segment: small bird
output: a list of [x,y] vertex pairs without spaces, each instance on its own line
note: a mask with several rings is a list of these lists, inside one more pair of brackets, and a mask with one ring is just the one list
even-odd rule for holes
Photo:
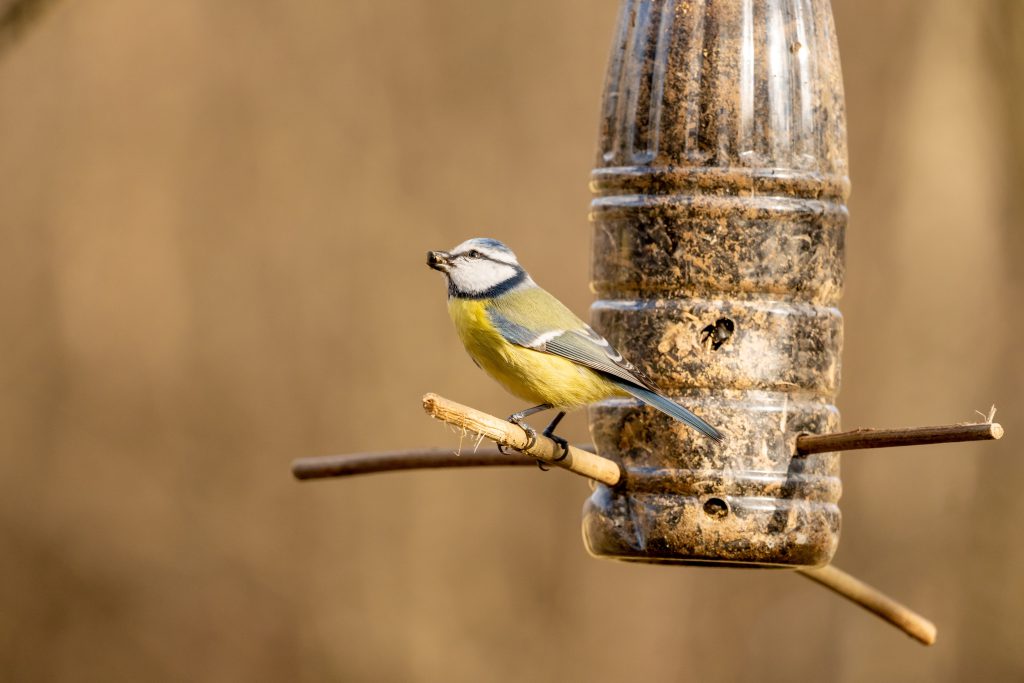
[[611,397],[632,396],[720,442],[724,437],[719,431],[682,406],[662,395],[656,386],[612,348],[610,344],[549,293],[538,286],[518,262],[514,253],[499,240],[473,237],[449,251],[430,251],[427,255],[428,266],[447,275],[449,311],[460,338],[473,361],[512,394],[536,405],[509,416],[508,421],[521,426],[534,443],[537,433],[522,420],[540,411],[556,408],[559,412],[542,434],[562,446],[564,459],[568,453],[568,442],[553,432],[567,411]]

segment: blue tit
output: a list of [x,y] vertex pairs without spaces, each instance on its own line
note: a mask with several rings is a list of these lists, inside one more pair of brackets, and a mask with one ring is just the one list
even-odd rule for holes
[[559,412],[542,434],[558,442],[567,453],[567,441],[552,434],[566,411],[612,397],[634,397],[720,442],[723,434],[684,407],[661,394],[657,387],[560,301],[539,286],[519,264],[514,253],[498,240],[475,237],[449,251],[428,251],[427,265],[446,274],[448,289],[448,309],[460,339],[475,363],[516,397],[537,405],[509,416],[508,420],[522,427],[533,440],[537,433],[522,421],[531,414],[556,407]]

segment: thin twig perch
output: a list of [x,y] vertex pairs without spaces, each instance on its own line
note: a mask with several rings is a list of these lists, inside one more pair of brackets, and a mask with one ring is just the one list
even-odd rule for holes
[[937,629],[932,622],[877,590],[832,565],[822,567],[797,569],[798,573],[828,588],[858,605],[884,619],[925,645],[933,645],[937,636]]
[[[523,457],[520,453],[502,453],[494,446],[475,447],[470,451],[462,450],[455,452],[450,448],[430,448],[335,455],[300,458],[293,461],[292,472],[295,478],[301,480],[349,476],[395,471],[427,469],[491,467],[535,467],[535,460]],[[594,452],[593,444],[577,444],[576,448],[583,451]]]
[[538,435],[535,443],[531,445],[527,433],[520,427],[507,421],[428,392],[423,398],[423,408],[430,416],[473,434],[479,434],[505,447],[510,447],[531,457],[612,486],[616,485],[621,479],[622,475],[619,465],[613,461],[569,445],[569,453],[563,458],[562,447],[549,438]]
[[940,443],[986,440],[999,440],[1003,435],[1003,429],[999,423],[984,423],[890,429],[864,429],[820,435],[801,434],[797,439],[797,452],[801,455],[825,452],[833,452],[863,449],[935,444]]
[[450,448],[438,448],[380,452],[301,458],[292,463],[292,474],[299,480],[331,477],[348,476],[381,472],[420,469],[497,466],[534,466],[535,462],[516,453],[503,454],[493,447],[480,447],[468,452],[456,453]]
[[[445,447],[299,458],[292,463],[293,476],[300,480],[354,475],[401,470],[500,466],[529,466],[533,461],[516,453],[502,453],[495,447],[483,447],[467,452],[455,453]],[[798,455],[864,449],[984,440],[999,440],[1005,432],[999,423],[985,422],[952,425],[887,429],[863,429],[827,434],[802,434],[798,436],[796,446]],[[423,398],[425,410],[433,416],[460,428],[486,436],[513,448],[526,443],[526,435],[521,429],[500,419],[432,394],[428,394]],[[595,455],[592,443],[572,446],[571,452],[576,453],[577,467],[561,466],[589,478],[588,466],[606,474],[608,480],[592,477],[610,484],[614,472],[618,473],[616,483],[621,480],[621,472],[615,463]],[[538,444],[528,455],[558,465],[546,456],[550,440],[538,437]],[[485,423],[486,430],[477,431]]]

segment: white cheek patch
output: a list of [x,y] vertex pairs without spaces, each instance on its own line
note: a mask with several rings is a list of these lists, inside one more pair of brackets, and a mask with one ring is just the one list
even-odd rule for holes
[[482,259],[468,260],[459,259],[449,274],[452,281],[460,291],[471,293],[483,292],[517,276],[518,270],[512,265]]

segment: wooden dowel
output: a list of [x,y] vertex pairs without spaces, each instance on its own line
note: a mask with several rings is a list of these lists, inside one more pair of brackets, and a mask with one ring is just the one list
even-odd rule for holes
[[[294,460],[291,467],[294,478],[301,480],[350,476],[383,472],[422,469],[482,467],[535,466],[535,461],[514,452],[503,454],[495,447],[479,447],[467,451],[453,452],[451,448],[429,448],[308,457]],[[580,444],[575,447],[584,451],[593,451],[593,444]]]
[[299,480],[333,477],[350,476],[382,472],[421,469],[498,466],[528,466],[535,465],[534,461],[516,453],[502,454],[494,447],[484,447],[456,453],[450,448],[439,448],[350,454],[300,458],[292,462],[292,474]]
[[1003,435],[1003,429],[999,423],[980,423],[925,427],[890,429],[864,429],[820,435],[803,434],[798,436],[796,444],[798,454],[803,455],[825,452],[834,452],[861,449],[934,444],[941,443],[986,440],[999,440]]
[[622,475],[618,463],[572,446],[564,459],[559,460],[563,455],[562,448],[552,440],[538,434],[535,444],[530,445],[527,433],[520,427],[502,419],[447,399],[429,392],[423,398],[423,409],[433,417],[470,433],[481,435],[502,445],[520,451],[525,455],[568,470],[611,486],[617,485]]
[[823,567],[798,569],[798,573],[830,589],[845,598],[884,619],[925,645],[933,645],[937,636],[937,629],[932,622],[877,590],[834,566],[828,565]]

